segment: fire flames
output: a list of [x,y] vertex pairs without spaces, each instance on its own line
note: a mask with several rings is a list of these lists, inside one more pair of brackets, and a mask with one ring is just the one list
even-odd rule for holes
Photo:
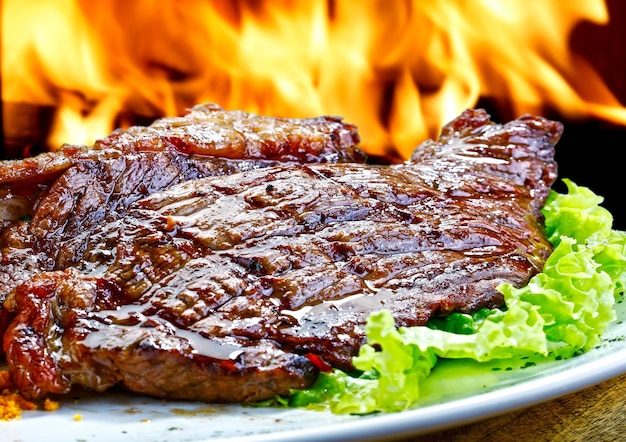
[[592,117],[626,125],[626,110],[588,60],[570,51],[569,38],[575,25],[585,21],[602,26],[610,20],[605,3],[596,0],[531,2],[490,0],[433,2],[372,0],[363,2],[342,1],[173,1],[3,0],[2,5],[2,89],[5,135],[13,130],[11,110],[26,106],[52,109],[47,144],[53,150],[63,143],[88,144],[117,128],[167,115],[179,115],[198,102],[215,102],[228,109],[239,109],[275,116],[302,117],[338,114],[359,127],[364,149],[370,153],[405,158],[424,139],[437,136],[440,127],[467,107],[474,107],[482,96],[506,103],[514,114],[541,113],[547,106],[569,117]]

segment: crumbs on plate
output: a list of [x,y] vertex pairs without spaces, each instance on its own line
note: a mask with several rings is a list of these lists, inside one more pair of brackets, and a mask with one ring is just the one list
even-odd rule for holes
[[[18,393],[9,376],[8,371],[0,370],[0,419],[5,421],[18,419],[22,416],[22,411],[27,410],[34,410],[39,408],[37,404],[24,398]],[[53,411],[59,408],[58,402],[46,399],[40,407],[46,411]]]

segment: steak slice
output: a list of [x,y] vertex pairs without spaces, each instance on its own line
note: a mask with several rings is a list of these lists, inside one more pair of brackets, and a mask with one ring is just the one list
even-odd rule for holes
[[213,104],[196,105],[185,117],[163,118],[146,127],[132,127],[127,130],[118,130],[89,148],[82,146],[64,146],[59,152],[42,154],[33,158],[0,162],[0,229],[4,229],[0,242],[0,305],[10,290],[18,284],[43,271],[64,269],[82,260],[87,240],[97,225],[123,217],[131,204],[139,199],[178,183],[202,177],[223,175],[293,162],[364,162],[366,157],[357,147],[359,137],[355,126],[334,117],[291,119],[261,116],[240,111],[226,111]]
[[400,326],[424,325],[432,316],[502,305],[503,298],[496,288],[504,280],[520,287],[541,269],[552,248],[544,235],[540,210],[556,177],[554,150],[563,126],[540,117],[526,116],[503,125],[494,124],[483,110],[469,110],[443,128],[439,141],[425,141],[405,164],[386,166],[347,164],[280,165],[223,176],[190,180],[131,203],[121,218],[97,224],[85,242],[81,260],[64,270],[42,273],[13,289],[4,305],[15,315],[3,341],[11,374],[23,394],[32,397],[68,392],[76,385],[101,391],[115,384],[157,397],[236,402],[260,400],[307,386],[315,379],[319,360],[347,370],[364,339],[364,325],[369,313],[388,308]]

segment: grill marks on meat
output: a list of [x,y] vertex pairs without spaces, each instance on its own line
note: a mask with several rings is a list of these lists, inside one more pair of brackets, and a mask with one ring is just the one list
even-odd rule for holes
[[[0,228],[4,228],[0,243],[3,247],[0,275],[0,303],[13,287],[41,271],[62,269],[80,262],[93,229],[101,223],[120,219],[133,202],[178,183],[203,177],[224,175],[291,162],[365,162],[365,156],[357,147],[359,138],[356,127],[335,117],[323,117],[307,119],[287,119],[261,116],[240,111],[225,111],[215,104],[196,105],[185,117],[162,118],[148,127],[133,127],[127,130],[117,130],[106,138],[97,141],[93,148],[78,146],[64,146],[58,153],[46,153],[34,158],[0,162]],[[26,222],[20,222],[19,218],[32,218]]]
[[16,288],[4,304],[16,315],[3,341],[9,366],[21,390],[32,397],[67,392],[76,384],[101,391],[115,384],[158,397],[243,402],[263,399],[311,384],[318,370],[306,355],[313,354],[338,367],[347,368],[364,340],[363,325],[371,312],[388,308],[400,325],[421,325],[434,315],[501,305],[503,299],[496,288],[503,280],[521,286],[540,270],[551,249],[542,232],[540,209],[557,174],[553,148],[562,132],[561,124],[529,115],[504,125],[494,125],[484,111],[469,110],[443,128],[440,140],[422,143],[407,163],[390,166],[343,164],[278,165],[216,178],[203,178],[180,183],[129,204],[123,217],[95,224],[84,244],[82,256],[64,271],[44,272]]
[[[306,357],[283,352],[271,341],[253,342],[242,337],[206,338],[202,334],[178,329],[157,317],[149,318],[123,304],[123,297],[115,286],[102,279],[85,277],[71,268],[64,272],[51,272],[37,276],[16,288],[15,295],[10,297],[18,314],[5,338],[5,349],[12,377],[25,395],[37,397],[47,394],[68,392],[71,384],[82,385],[101,392],[120,382],[131,390],[159,397],[185,399],[210,398],[218,402],[231,401],[234,396],[242,400],[256,400],[270,397],[282,388],[304,388],[314,380],[317,372]],[[102,309],[110,314],[106,316],[96,314]],[[244,352],[247,364],[240,363]]]
[[180,153],[217,157],[225,159],[270,160],[307,163],[322,162],[338,162],[348,160],[363,160],[363,155],[355,146],[359,140],[355,125],[343,123],[341,118],[328,116],[304,119],[293,119],[262,116],[241,111],[226,111],[214,104],[196,105],[186,117],[171,117],[158,120],[148,127],[132,127],[127,130],[117,130],[108,137],[97,142],[95,148],[117,147],[124,151],[160,151],[172,146]]

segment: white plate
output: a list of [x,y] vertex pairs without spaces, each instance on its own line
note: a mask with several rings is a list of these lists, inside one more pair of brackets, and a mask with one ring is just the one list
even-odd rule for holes
[[[588,387],[626,372],[626,309],[623,303],[617,305],[618,320],[611,325],[601,346],[573,359],[542,364],[522,369],[500,370],[478,365],[455,375],[455,361],[441,362],[422,388],[423,398],[418,408],[399,413],[364,416],[340,416],[329,413],[289,409],[255,408],[160,401],[122,393],[99,395],[83,395],[61,402],[61,408],[54,412],[25,412],[19,421],[0,422],[0,442],[58,442],[73,441],[96,442],[111,441],[166,442],[233,441],[361,441],[409,437],[464,424],[532,405]],[[79,414],[83,420],[74,420]]]

